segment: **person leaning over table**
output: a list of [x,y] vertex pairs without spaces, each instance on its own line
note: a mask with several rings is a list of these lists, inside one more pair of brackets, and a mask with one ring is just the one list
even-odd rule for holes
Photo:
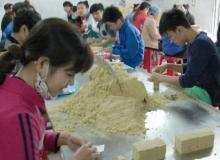
[[[40,160],[40,152],[43,150],[54,151],[54,152],[58,151],[61,145],[68,145],[75,153],[72,158],[72,160],[98,160],[99,156],[95,148],[92,144],[81,138],[67,133],[58,133],[54,131],[46,131],[47,118],[43,116],[47,111],[45,104],[44,99],[50,99],[57,95],[65,87],[73,83],[75,74],[86,72],[92,66],[93,60],[92,54],[89,47],[83,40],[72,24],[57,18],[50,18],[42,21],[33,27],[27,40],[20,46],[11,45],[8,50],[0,55],[0,104],[1,108],[0,113],[0,123],[1,133],[0,140],[1,144],[0,157],[5,160],[18,160],[31,159]],[[10,74],[14,67],[19,60],[23,66],[16,75],[12,76]]]
[[122,14],[117,7],[112,6],[107,8],[106,8],[103,15],[103,21],[108,25],[109,25],[112,30],[120,32],[119,33],[119,43],[114,46],[112,50],[112,54],[117,55],[119,55],[122,61],[127,65],[133,68],[134,68],[142,64],[144,56],[144,42],[143,38],[137,28],[132,24],[128,18],[126,19],[123,18]]
[[97,33],[92,35],[96,35],[92,37],[97,38],[98,38],[102,41],[91,44],[94,46],[106,46],[111,45],[116,42],[116,32],[110,29],[110,27],[108,25],[104,24],[103,20],[103,16],[104,6],[100,3],[94,3],[90,8],[90,13],[93,17],[93,18],[97,23],[97,27],[96,25],[97,31],[94,31],[96,30],[92,28],[93,33]]
[[[186,92],[191,93],[200,99],[208,103],[216,106],[218,102],[219,90],[220,56],[215,45],[206,33],[197,31],[192,28],[186,18],[183,12],[179,10],[173,9],[163,13],[160,21],[159,30],[161,35],[167,35],[175,44],[181,45],[188,44],[187,59],[187,63],[183,65],[175,64],[165,64],[160,66],[156,68],[154,73],[152,73],[149,79],[151,81],[161,83],[159,82],[163,82],[175,85],[184,88]],[[167,69],[171,69],[177,72],[183,73],[179,77],[177,76],[171,77],[161,74]]]
[[35,24],[41,20],[41,16],[40,15],[37,11],[28,9],[24,9],[26,10],[19,11],[16,15],[13,20],[14,26],[13,25],[13,30],[12,34],[5,39],[0,42],[0,52],[5,51],[7,50],[10,45],[15,44],[21,45],[27,38],[29,35],[30,31]]

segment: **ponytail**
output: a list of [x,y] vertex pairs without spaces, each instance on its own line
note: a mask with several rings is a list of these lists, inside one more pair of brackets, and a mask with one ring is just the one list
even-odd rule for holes
[[0,53],[0,85],[4,82],[6,75],[11,73],[17,62],[17,61],[22,59],[23,55],[22,49],[17,45],[13,45],[8,48],[8,51]]

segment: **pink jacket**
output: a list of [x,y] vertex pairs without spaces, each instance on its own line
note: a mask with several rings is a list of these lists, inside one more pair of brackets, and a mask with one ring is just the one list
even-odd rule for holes
[[145,21],[147,18],[147,14],[143,11],[137,11],[137,12],[134,16],[133,23],[140,32],[141,34],[142,32],[143,26]]
[[0,84],[0,129],[1,127],[0,136],[0,159],[5,160],[40,160],[40,151],[42,150],[55,151],[57,148],[57,141],[59,134],[53,132],[45,131],[47,122],[42,113],[47,113],[44,101],[37,93],[34,89],[23,81],[17,78],[13,78],[7,76],[5,80],[1,86]]

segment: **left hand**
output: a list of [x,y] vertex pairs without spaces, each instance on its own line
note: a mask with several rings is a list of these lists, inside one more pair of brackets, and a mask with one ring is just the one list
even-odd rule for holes
[[66,133],[62,133],[60,136],[59,141],[60,143],[57,144],[62,145],[68,145],[68,146],[71,150],[75,151],[80,148],[80,147],[88,142],[88,141],[76,135],[74,135]]

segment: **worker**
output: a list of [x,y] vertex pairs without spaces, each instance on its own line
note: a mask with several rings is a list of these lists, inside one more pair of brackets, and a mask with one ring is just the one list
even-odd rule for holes
[[[199,98],[202,92],[207,95],[205,99],[200,99],[210,104],[214,105],[218,99],[219,86],[218,81],[220,73],[220,56],[216,47],[213,41],[208,37],[206,33],[197,31],[193,29],[182,11],[175,9],[173,9],[166,12],[164,12],[161,18],[159,26],[159,30],[161,35],[167,35],[172,41],[178,45],[183,45],[188,44],[187,64],[182,65],[176,64],[165,64],[160,66],[156,68],[154,72],[149,79],[154,82],[163,82],[171,84],[185,88],[190,88],[191,93],[195,93],[195,87],[197,91],[199,89],[201,90],[194,95]],[[170,77],[162,74],[166,69],[170,69],[183,74],[180,76]]]
[[[67,133],[58,133],[54,131],[46,131],[46,124],[47,120],[44,115],[47,111],[44,100],[53,98],[67,86],[73,83],[75,74],[86,72],[92,66],[93,58],[89,47],[83,40],[72,24],[57,18],[50,18],[42,21],[33,28],[28,38],[20,47],[13,45],[9,47],[8,51],[0,55],[0,104],[1,108],[0,115],[0,128],[2,128],[0,139],[2,147],[0,153],[0,157],[5,160],[20,159],[31,159],[40,160],[40,152],[43,150],[54,151],[54,152],[58,151],[60,146],[64,145],[68,145],[75,153],[71,160],[97,160],[99,156],[95,148],[92,144],[81,138]],[[23,65],[17,74],[12,76],[10,74],[12,70],[18,61]]]

